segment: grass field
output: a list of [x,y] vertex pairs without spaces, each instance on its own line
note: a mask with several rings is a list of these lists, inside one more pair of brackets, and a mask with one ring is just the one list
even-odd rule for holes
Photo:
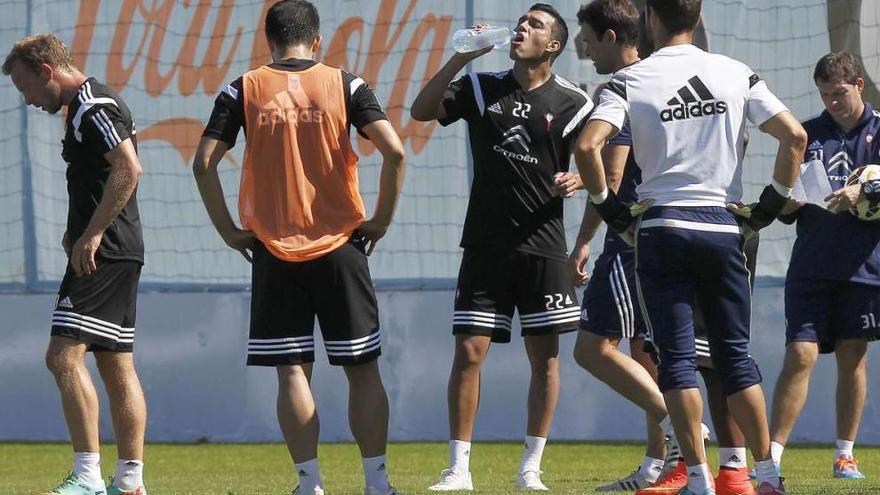
[[[148,446],[146,474],[147,487],[151,495],[209,494],[214,495],[289,494],[295,482],[291,464],[284,446],[280,444],[192,445],[161,444]],[[565,494],[593,493],[594,486],[628,473],[641,459],[643,448],[635,444],[559,443],[549,445],[544,457],[544,480],[554,493]],[[794,495],[880,494],[880,455],[880,448],[857,447],[856,453],[869,480],[835,480],[830,477],[832,451],[830,447],[792,447],[786,450],[783,466],[789,492]],[[33,494],[54,486],[69,468],[70,451],[68,446],[59,444],[0,444],[0,495]],[[427,493],[425,487],[434,482],[446,462],[446,443],[402,443],[389,446],[389,469],[393,483],[404,495]],[[476,490],[480,493],[515,493],[513,482],[522,448],[518,443],[475,444],[471,466]],[[319,456],[327,494],[362,494],[362,473],[356,446],[349,444],[322,445]],[[115,465],[115,449],[112,444],[103,447],[104,473],[110,476]],[[718,458],[713,448],[710,452],[710,461]]]

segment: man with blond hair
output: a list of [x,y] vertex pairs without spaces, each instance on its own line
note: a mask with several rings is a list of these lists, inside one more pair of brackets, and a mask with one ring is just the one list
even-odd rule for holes
[[[146,415],[145,399],[133,362],[134,325],[138,282],[144,259],[144,249],[136,196],[137,181],[141,173],[133,120],[128,107],[114,90],[78,71],[65,45],[53,34],[40,34],[17,41],[1,67],[24,97],[26,103],[54,115],[66,106],[67,110],[62,156],[67,164],[69,203],[66,231],[62,243],[69,260],[55,306],[46,361],[57,382],[74,452],[74,464],[71,474],[47,494],[64,495],[147,495],[143,485],[143,450]],[[96,389],[85,363],[85,354],[92,351],[108,395],[119,456],[115,477],[108,488],[101,479],[99,446],[99,407]]]

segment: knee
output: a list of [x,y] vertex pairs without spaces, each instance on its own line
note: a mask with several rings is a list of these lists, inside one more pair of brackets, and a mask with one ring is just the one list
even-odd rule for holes
[[661,363],[658,372],[658,385],[662,393],[674,389],[680,389],[697,388],[698,384],[696,378],[697,368],[695,359],[680,358],[680,359],[661,358]]
[[377,384],[381,385],[381,377],[377,359],[369,362],[352,365],[347,365],[343,366],[345,373],[350,384],[364,386],[371,384]]
[[784,366],[784,371],[789,374],[797,374],[811,371],[816,361],[818,356],[818,347],[815,343],[807,342],[794,342],[787,347],[786,352]]
[[601,339],[601,341],[595,341],[589,338],[579,338],[576,344],[573,352],[573,356],[576,363],[587,371],[592,372],[596,370],[599,363],[609,358],[609,354],[613,351],[614,346],[606,339]]
[[464,371],[479,369],[486,355],[486,350],[475,342],[469,341],[463,341],[456,346],[454,361],[454,367],[459,370]]
[[867,349],[867,342],[863,339],[848,339],[844,340],[841,340],[836,343],[835,352],[839,360],[860,360],[865,356]]
[[839,370],[845,370],[854,371],[865,366],[865,358],[867,350],[867,341],[860,339],[840,340],[835,347],[835,353]]
[[62,376],[70,373],[76,366],[75,358],[68,353],[61,350],[56,350],[51,348],[46,352],[45,359],[46,366],[53,375],[58,376]]

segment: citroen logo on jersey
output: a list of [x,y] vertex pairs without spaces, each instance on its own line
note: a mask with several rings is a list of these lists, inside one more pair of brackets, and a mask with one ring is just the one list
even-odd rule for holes
[[[492,150],[510,159],[535,164],[539,163],[537,159],[529,154],[531,141],[531,138],[526,128],[522,125],[518,125],[505,132],[502,136],[503,140],[501,145],[494,145]],[[514,147],[520,149],[526,153],[521,153],[514,151]]]
[[679,120],[684,120],[718,114],[723,114],[727,112],[727,103],[723,101],[718,101],[701,80],[698,76],[694,76],[682,87],[677,91],[677,95],[667,102],[670,108],[662,110],[660,114],[662,122],[669,122]]
[[518,125],[506,131],[503,135],[504,140],[501,146],[505,146],[510,143],[519,143],[527,153],[530,149],[531,138],[524,126]]
[[827,172],[829,180],[838,181],[845,181],[849,176],[852,173],[853,163],[847,152],[844,150],[841,151],[832,156],[828,161]]

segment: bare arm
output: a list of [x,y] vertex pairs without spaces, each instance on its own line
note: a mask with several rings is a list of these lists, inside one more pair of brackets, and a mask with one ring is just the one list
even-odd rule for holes
[[403,146],[392,125],[386,120],[379,120],[362,127],[362,132],[366,134],[382,155],[383,161],[380,176],[379,192],[373,216],[359,227],[359,230],[370,243],[367,254],[371,254],[377,243],[385,234],[391,222],[399,199],[405,172],[405,155]]
[[142,172],[142,168],[133,145],[130,139],[126,139],[112,150],[107,152],[104,156],[111,165],[111,170],[104,188],[102,198],[90,220],[83,234],[75,243],[70,252],[70,264],[77,274],[91,274],[96,268],[95,255],[105,231],[116,218],[128,202],[137,185],[138,179]]
[[248,251],[255,239],[253,232],[239,229],[233,220],[225,201],[224,195],[217,168],[228,148],[226,143],[210,137],[202,137],[195,155],[193,166],[193,173],[201,196],[210,218],[216,230],[227,245],[238,251],[250,262],[252,258]]
[[[589,245],[598,230],[602,220],[589,200],[585,208],[575,246],[570,256],[570,261],[573,272],[573,282],[576,286],[585,284],[589,277],[584,268],[589,258]],[[608,187],[616,193],[619,188],[631,147],[622,145],[606,145],[602,150],[601,154],[603,159],[605,175]]]
[[762,124],[760,129],[780,141],[774,168],[773,179],[786,187],[793,187],[798,174],[807,143],[807,133],[790,111],[783,111]]
[[590,195],[595,196],[601,194],[607,187],[602,151],[606,141],[616,134],[617,130],[613,125],[602,120],[591,120],[578,138],[574,154],[575,160],[581,180]]
[[[626,163],[631,147],[622,145],[606,145],[602,151],[606,183],[608,188],[616,193],[620,185]],[[588,203],[585,209],[578,235],[578,243],[583,242],[589,243],[595,235],[602,220],[590,203]]]
[[761,130],[771,135],[779,141],[779,147],[776,158],[772,183],[764,188],[757,203],[745,206],[734,204],[728,206],[734,213],[745,218],[745,237],[751,237],[756,232],[770,224],[779,215],[793,206],[790,197],[791,189],[797,178],[807,143],[807,133],[800,124],[789,111],[782,111],[759,126]]
[[446,89],[457,74],[471,61],[492,50],[492,46],[484,50],[463,54],[456,53],[449,60],[431,79],[421,90],[414,101],[411,108],[411,117],[415,120],[425,122],[444,118],[446,113],[441,103]]

